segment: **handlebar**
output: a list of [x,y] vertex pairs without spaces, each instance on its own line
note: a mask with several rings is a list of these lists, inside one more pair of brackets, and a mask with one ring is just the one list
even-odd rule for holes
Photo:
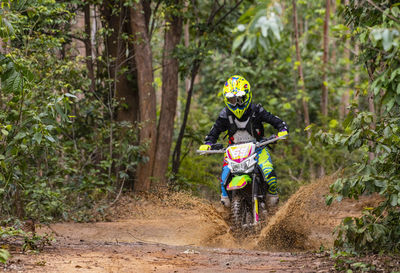
[[[260,142],[256,142],[255,144],[256,148],[262,147],[282,139],[285,139],[289,136],[287,135],[279,137],[272,135],[272,136],[268,138],[263,140]],[[223,149],[213,150],[208,150],[204,151],[198,150],[195,152],[201,154],[199,155],[210,154],[214,154],[225,153],[226,149],[227,148],[221,148]]]

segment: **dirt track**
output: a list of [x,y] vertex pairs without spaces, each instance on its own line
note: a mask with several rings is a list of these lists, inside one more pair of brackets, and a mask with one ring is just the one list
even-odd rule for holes
[[322,245],[329,248],[332,244],[332,230],[344,216],[359,214],[362,208],[376,202],[376,198],[364,197],[358,202],[346,201],[326,208],[323,198],[332,179],[324,179],[303,188],[290,199],[270,221],[269,225],[262,231],[259,237],[248,237],[241,240],[235,240],[224,217],[227,213],[222,207],[184,194],[162,195],[137,200],[127,197],[123,198],[115,208],[109,211],[111,222],[83,223],[62,223],[40,228],[39,233],[55,233],[56,243],[39,254],[33,255],[21,254],[15,251],[6,271],[19,272],[251,272],[329,272],[333,270],[333,262],[323,255],[305,251],[317,250]]
[[11,271],[24,272],[330,272],[333,264],[324,257],[306,253],[292,254],[285,252],[277,252],[253,251],[236,249],[208,248],[189,246],[171,246],[159,244],[139,243],[83,243],[77,244],[57,245],[52,249],[47,250],[39,255],[15,255],[13,262],[8,267]]

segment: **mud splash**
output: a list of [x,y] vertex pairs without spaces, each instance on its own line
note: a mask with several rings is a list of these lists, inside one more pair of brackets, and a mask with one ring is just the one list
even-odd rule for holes
[[[198,246],[232,248],[240,247],[232,235],[229,227],[222,215],[227,214],[217,211],[218,207],[208,201],[183,193],[176,193],[160,192],[162,193],[130,196],[124,196],[114,207],[109,209],[106,216],[107,222],[83,223],[62,223],[51,225],[51,229],[57,236],[77,242],[82,241],[94,243],[101,241],[131,243],[136,242],[164,244],[174,246]],[[49,232],[48,228],[42,228],[40,233]]]
[[333,233],[336,226],[338,226],[343,218],[350,216],[356,216],[360,215],[363,208],[375,205],[380,201],[379,196],[361,196],[359,200],[350,200],[346,199],[341,202],[335,202],[330,206],[325,205],[325,197],[329,191],[329,187],[335,180],[336,176],[330,176],[319,179],[308,185],[301,187],[278,211],[270,220],[269,224],[262,231],[257,241],[257,249],[280,251],[291,251],[316,250],[322,247],[332,247],[334,239]]
[[[239,237],[232,234],[229,224],[229,211],[225,209],[219,204],[215,203],[183,193],[160,192],[151,194],[127,196],[122,197],[115,206],[108,210],[106,218],[109,222],[82,223],[60,223],[51,226],[51,230],[55,232],[57,236],[77,242],[82,241],[93,243],[100,242],[116,242],[133,243],[137,242],[162,244],[174,246],[188,246],[251,249],[257,249],[275,251],[317,250],[322,245],[330,248],[333,244],[332,232],[344,217],[359,215],[363,207],[370,206],[377,203],[378,197],[361,197],[359,201],[347,200],[329,206],[325,205],[324,196],[328,193],[329,185],[333,183],[336,177],[325,177],[303,187],[286,202],[270,220],[268,224],[258,236],[250,235]],[[45,227],[40,232],[48,232]]]

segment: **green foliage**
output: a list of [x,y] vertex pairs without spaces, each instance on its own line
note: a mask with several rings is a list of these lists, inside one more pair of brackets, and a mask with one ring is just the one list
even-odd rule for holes
[[[9,237],[13,237],[21,235],[24,232],[21,230],[17,230],[13,228],[6,228],[0,227],[0,241],[2,244],[3,246],[3,241]],[[0,249],[0,262],[5,264],[10,257],[10,253],[5,249],[1,248],[3,249]]]
[[386,211],[385,206],[381,206],[374,209],[365,210],[360,218],[354,218],[348,217],[343,220],[343,224],[337,229],[337,233],[338,237],[335,242],[335,247],[353,250],[360,252],[367,250],[391,250],[398,251],[400,248],[400,228],[398,223],[400,212],[398,211],[390,210]]
[[280,17],[282,10],[281,6],[277,3],[275,3],[271,6],[267,3],[271,1],[262,1],[255,6],[251,6],[238,20],[239,23],[234,32],[238,34],[233,42],[232,47],[233,51],[240,47],[240,53],[247,54],[259,47],[263,50],[268,51],[275,39],[279,41],[281,38],[281,34],[283,27]]
[[[0,242],[3,247],[7,247],[11,244],[20,244],[15,240],[22,239],[23,242],[21,247],[24,252],[29,251],[41,251],[46,246],[50,246],[53,240],[52,237],[46,234],[42,236],[43,235],[38,235],[30,232],[26,232],[21,229],[12,227],[0,227]],[[5,249],[0,249],[0,262],[5,263],[10,257],[10,253]]]
[[335,259],[335,268],[337,271],[351,273],[355,271],[356,272],[367,272],[371,271],[375,272],[376,268],[376,266],[370,263],[366,263],[362,261],[355,261],[353,253],[343,251],[336,253],[331,257]]
[[[0,227],[0,241],[2,244],[2,248],[4,244],[4,240],[5,240],[10,237],[16,237],[21,235],[25,233],[23,231],[19,229],[15,229],[11,227],[7,228]],[[0,249],[0,262],[5,264],[10,257],[10,253],[5,249],[1,248],[3,249]]]
[[0,249],[0,262],[5,264],[9,258],[10,256],[9,252],[8,251],[4,249]]
[[[344,148],[328,147],[310,144],[304,131],[304,124],[300,99],[304,96],[307,100],[309,106],[311,121],[318,126],[325,126],[326,121],[321,119],[319,114],[320,108],[319,103],[322,83],[320,69],[322,62],[320,57],[322,53],[320,45],[322,24],[319,20],[324,6],[324,1],[299,2],[299,17],[303,19],[307,27],[300,38],[300,43],[302,48],[303,66],[305,77],[306,92],[298,90],[297,67],[295,52],[292,39],[293,34],[292,11],[288,8],[281,12],[276,4],[269,4],[269,1],[258,1],[254,4],[243,6],[244,10],[232,32],[229,36],[234,38],[230,47],[217,47],[211,51],[213,57],[212,62],[206,62],[201,71],[202,76],[196,90],[202,110],[212,123],[206,123],[198,128],[202,133],[201,143],[216,119],[220,110],[224,107],[222,100],[222,88],[225,80],[235,74],[243,75],[251,84],[254,103],[261,103],[266,110],[278,116],[288,124],[290,132],[289,139],[278,144],[272,154],[273,162],[278,174],[280,193],[283,200],[287,198],[317,173],[323,166],[326,173],[330,173],[348,165],[342,159],[346,151]],[[329,76],[331,84],[332,109],[337,108],[338,96],[336,88],[342,91],[343,87],[342,77],[344,60],[340,62],[337,73],[334,68]],[[328,119],[330,132],[343,131],[339,123],[339,117],[337,111],[332,111]],[[266,135],[276,134],[275,129],[266,124]],[[259,40],[263,40],[268,45],[265,49]],[[291,7],[291,1],[281,6]],[[246,42],[252,40],[251,45],[245,47]],[[219,166],[212,172],[220,172]],[[274,33],[272,24],[277,27]],[[353,159],[358,155],[347,157]],[[263,36],[263,29],[267,36]]]
[[[338,146],[345,146],[351,151],[358,151],[364,153],[364,160],[353,165],[351,169],[354,174],[337,180],[331,187],[331,191],[339,201],[344,197],[358,198],[362,194],[378,193],[385,199],[382,203],[371,211],[366,211],[362,218],[347,219],[343,222],[343,226],[339,229],[339,238],[335,245],[342,247],[351,247],[359,251],[364,250],[380,251],[382,249],[399,251],[400,230],[398,225],[399,215],[400,196],[399,157],[398,118],[383,116],[375,128],[371,128],[373,117],[371,113],[361,113],[348,116],[350,133],[345,135],[336,134],[325,137],[325,141],[333,143]],[[334,196],[328,196],[328,203],[332,202]],[[373,153],[374,159],[370,158]]]
[[54,240],[52,237],[47,234],[43,236],[36,234],[26,233],[24,236],[24,243],[22,246],[22,250],[26,252],[29,251],[42,251],[46,246],[50,246]]
[[374,96],[379,115],[369,112],[360,112],[355,109],[351,112],[344,123],[345,133],[329,134],[320,132],[315,135],[323,142],[340,147],[345,147],[351,152],[357,151],[363,155],[363,159],[352,166],[348,176],[337,180],[331,187],[331,191],[334,195],[328,196],[327,203],[332,202],[335,196],[339,201],[344,197],[358,198],[361,194],[379,193],[383,200],[378,207],[366,210],[361,218],[346,218],[338,231],[338,238],[335,244],[338,247],[362,252],[367,251],[391,251],[398,252],[400,248],[399,210],[400,206],[400,178],[399,174],[400,164],[399,158],[400,152],[399,126],[400,86],[400,52],[398,46],[400,42],[400,22],[392,17],[397,11],[398,5],[389,1],[388,5],[377,8],[372,5],[362,6],[351,0],[351,4],[344,9],[343,13],[353,31],[353,36],[357,37],[362,47],[360,61],[365,62],[371,81],[369,88],[370,95]]
[[208,188],[212,192],[218,194],[220,190],[219,179],[220,172],[222,168],[222,159],[217,157],[202,157],[198,155],[189,155],[182,161],[182,171],[180,171],[179,176],[175,177],[171,185],[172,189],[178,191],[183,190],[192,192],[198,195],[202,189]]
[[[6,48],[8,54],[0,54],[1,87],[0,108],[0,195],[3,200],[10,200],[1,204],[1,217],[28,217],[42,221],[51,221],[55,219],[76,219],[83,217],[81,212],[91,208],[102,199],[111,198],[123,182],[129,179],[139,162],[144,159],[139,155],[144,148],[137,145],[137,127],[131,124],[117,122],[111,118],[116,105],[115,101],[109,99],[106,87],[99,85],[97,94],[87,92],[89,84],[83,58],[76,54],[74,48],[68,49],[65,44],[70,38],[71,21],[76,16],[73,12],[74,6],[60,1],[12,1],[12,5],[2,8],[2,18],[7,21],[14,31],[4,31],[4,24],[0,25],[1,31],[12,46]],[[103,78],[104,82],[112,82],[109,78]]]
[[212,126],[213,120],[209,118],[208,110],[198,105],[196,100],[194,101],[194,105],[190,114],[189,119],[185,135],[182,154],[183,153],[181,167],[178,176],[171,179],[170,186],[173,190],[185,190],[197,194],[202,194],[203,191],[207,191],[207,197],[219,195],[220,189],[219,179],[222,168],[223,158],[220,156],[200,156],[194,152],[203,141],[208,129]]

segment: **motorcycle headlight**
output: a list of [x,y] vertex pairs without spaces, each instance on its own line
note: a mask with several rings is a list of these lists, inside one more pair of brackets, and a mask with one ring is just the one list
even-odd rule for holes
[[247,170],[250,166],[250,161],[243,161],[245,162],[238,163],[234,163],[230,166],[232,166],[232,171],[235,172],[243,172]]

